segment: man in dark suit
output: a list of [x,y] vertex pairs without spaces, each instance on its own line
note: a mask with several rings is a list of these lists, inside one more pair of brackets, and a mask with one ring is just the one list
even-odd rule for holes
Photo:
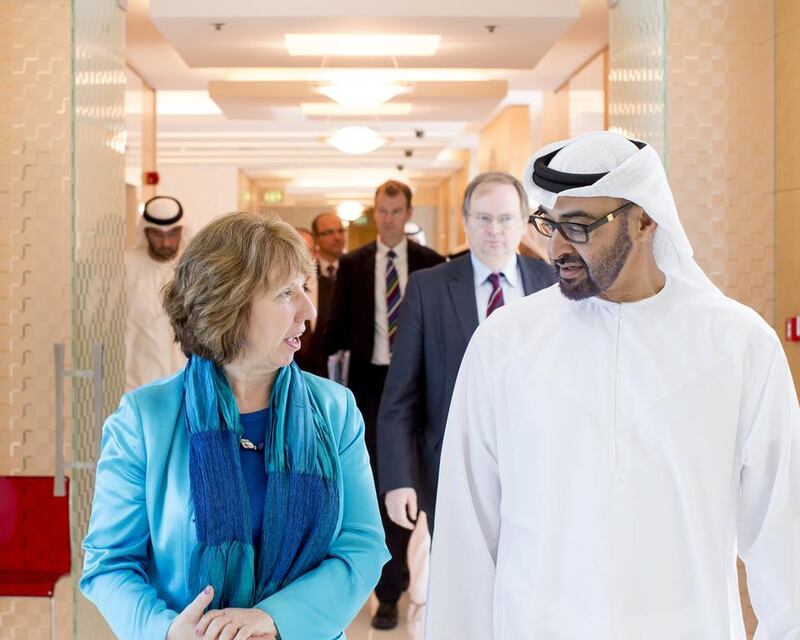
[[[376,189],[374,213],[378,234],[376,241],[343,256],[340,260],[326,340],[326,350],[329,355],[341,350],[350,350],[348,382],[365,422],[365,440],[377,486],[377,469],[378,459],[376,427],[379,404],[391,357],[396,351],[395,343],[401,298],[410,273],[443,262],[444,258],[430,249],[405,239],[404,228],[412,214],[411,192],[408,186],[396,181],[388,181]],[[388,548],[393,557],[385,566],[375,591],[380,604],[372,622],[374,627],[384,629],[393,628],[397,623],[397,602],[408,583],[406,555],[410,532],[389,520],[379,499]]]
[[401,312],[396,347],[386,382],[378,419],[379,484],[390,518],[399,525],[412,530],[419,509],[425,511],[432,529],[441,447],[450,401],[459,367],[468,343],[477,326],[499,306],[549,286],[555,282],[555,273],[545,261],[515,255],[524,229],[529,208],[527,196],[519,181],[505,173],[485,173],[476,177],[465,190],[463,212],[469,252],[437,267],[416,273],[410,278]]
[[[307,245],[310,253],[315,262],[316,268],[315,277],[309,280],[309,294],[317,311],[317,315],[315,319],[306,323],[306,330],[301,338],[301,348],[295,355],[295,360],[302,369],[323,377],[328,377],[327,356],[325,350],[324,339],[331,308],[335,279],[322,274],[318,257],[316,241],[316,234],[305,228],[297,228],[298,233]],[[325,216],[331,214],[319,214]]]

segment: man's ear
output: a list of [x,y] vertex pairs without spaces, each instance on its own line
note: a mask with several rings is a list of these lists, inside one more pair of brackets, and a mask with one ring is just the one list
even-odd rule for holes
[[658,226],[658,224],[648,215],[646,211],[642,210],[638,218],[636,232],[645,239],[651,240],[653,237]]

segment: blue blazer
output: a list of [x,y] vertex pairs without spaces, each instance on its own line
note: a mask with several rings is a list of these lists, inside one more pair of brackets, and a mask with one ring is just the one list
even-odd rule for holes
[[[88,534],[84,540],[85,560],[80,589],[99,609],[119,639],[164,639],[172,620],[198,595],[188,592],[186,578],[191,554],[197,542],[189,476],[189,444],[183,405],[183,371],[124,395],[117,411],[105,422]],[[343,637],[343,631],[365,603],[388,558],[367,451],[363,441],[364,423],[349,389],[304,372],[309,392],[316,398],[339,445],[340,510],[338,524],[327,555],[321,564],[257,605],[273,618],[283,640],[329,640]]]

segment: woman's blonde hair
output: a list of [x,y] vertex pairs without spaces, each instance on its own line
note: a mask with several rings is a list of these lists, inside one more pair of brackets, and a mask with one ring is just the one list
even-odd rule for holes
[[187,246],[176,267],[174,277],[162,290],[162,301],[175,333],[175,338],[186,356],[197,355],[221,365],[232,361],[243,349],[251,304],[256,294],[280,285],[295,275],[313,276],[314,267],[307,248],[293,227],[273,215],[247,212],[235,212],[217,218],[199,231]]

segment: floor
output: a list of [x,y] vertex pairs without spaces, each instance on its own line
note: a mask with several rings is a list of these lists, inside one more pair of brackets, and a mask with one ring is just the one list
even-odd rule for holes
[[371,617],[377,606],[377,601],[373,595],[353,622],[346,631],[347,640],[423,640],[423,623],[424,607],[415,606],[410,604],[407,592],[399,601],[399,623],[397,628],[387,631],[373,629],[370,624]]

